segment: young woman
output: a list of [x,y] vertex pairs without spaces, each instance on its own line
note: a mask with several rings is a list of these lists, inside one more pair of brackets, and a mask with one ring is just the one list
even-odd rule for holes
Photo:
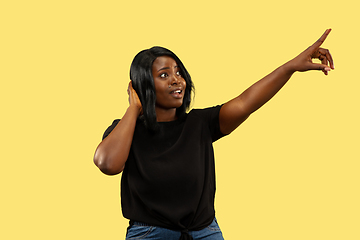
[[[180,59],[169,50],[159,47],[143,50],[135,56],[130,69],[130,82],[128,87],[129,107],[121,120],[116,120],[104,133],[103,140],[96,149],[94,160],[97,167],[104,173],[110,175],[118,174],[123,171],[121,183],[121,200],[123,215],[131,221],[128,229],[126,239],[162,239],[166,240],[177,239],[224,239],[216,221],[214,208],[215,182],[214,155],[211,143],[232,132],[255,111],[275,95],[296,71],[321,70],[326,74],[335,67],[329,51],[320,47],[332,29],[328,29],[315,43],[299,55],[254,84],[237,97],[222,105],[204,109],[194,109],[186,113],[190,103],[193,84],[190,76]],[[321,59],[322,64],[312,63],[313,58]]]

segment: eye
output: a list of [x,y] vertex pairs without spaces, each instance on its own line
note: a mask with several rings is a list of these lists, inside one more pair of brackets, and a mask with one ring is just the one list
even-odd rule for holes
[[183,76],[182,75],[180,71],[178,71],[175,73],[179,76]]
[[168,74],[167,73],[163,73],[159,75],[161,76],[159,77],[164,78],[168,76]]

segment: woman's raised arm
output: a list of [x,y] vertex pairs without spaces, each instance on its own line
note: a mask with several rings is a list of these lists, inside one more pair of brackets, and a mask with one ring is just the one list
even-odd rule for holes
[[[262,106],[274,96],[286,83],[290,78],[294,72],[299,71],[301,72],[311,70],[322,70],[326,76],[330,70],[334,68],[334,63],[329,50],[321,48],[320,47],[332,29],[328,29],[316,42],[296,57],[278,68],[251,86],[237,97],[224,104],[220,111],[219,119],[221,132],[224,134],[229,134],[234,130],[254,112]],[[322,64],[313,63],[311,59],[316,58],[321,60]]]
[[142,113],[142,106],[137,94],[133,88],[131,81],[128,86],[129,102],[129,106],[126,112],[123,117],[120,121],[112,131],[98,146],[95,152],[94,158],[94,162],[97,167],[104,173],[108,175],[114,175],[119,173],[123,171],[126,161],[128,157],[138,116]]

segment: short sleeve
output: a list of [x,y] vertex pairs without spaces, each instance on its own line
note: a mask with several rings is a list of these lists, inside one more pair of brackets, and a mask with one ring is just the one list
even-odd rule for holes
[[214,142],[226,135],[220,131],[219,116],[220,110],[222,106],[223,105],[218,105],[216,106],[203,109],[199,109],[195,110],[195,113],[204,120],[208,125],[212,139],[213,143]]
[[120,119],[115,119],[111,125],[107,128],[103,135],[102,140],[104,140],[111,132],[116,126],[119,122],[120,120]]

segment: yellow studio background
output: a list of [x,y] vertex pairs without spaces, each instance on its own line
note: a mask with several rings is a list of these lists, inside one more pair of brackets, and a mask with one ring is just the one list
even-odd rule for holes
[[121,118],[128,105],[126,89],[129,81],[129,68],[134,55],[141,50],[156,45],[164,46],[174,51],[182,60],[192,76],[196,89],[196,96],[193,106],[199,108],[221,104],[238,95],[253,83],[298,54],[319,38],[326,28],[333,28],[323,47],[331,49],[336,69],[325,76],[320,72],[296,73],[278,95],[252,116],[232,134],[215,143],[217,179],[216,211],[225,239],[244,239],[248,240],[273,239],[279,240],[360,239],[360,214],[359,93],[358,61],[360,36],[358,32],[359,16],[359,2],[355,0],[332,1],[263,1],[67,1],[36,1],[4,1],[0,2],[1,156],[1,218],[0,239],[124,239],[128,221],[122,217],[120,206],[119,176],[108,177],[100,172],[92,162],[93,155],[104,131],[115,118]]

